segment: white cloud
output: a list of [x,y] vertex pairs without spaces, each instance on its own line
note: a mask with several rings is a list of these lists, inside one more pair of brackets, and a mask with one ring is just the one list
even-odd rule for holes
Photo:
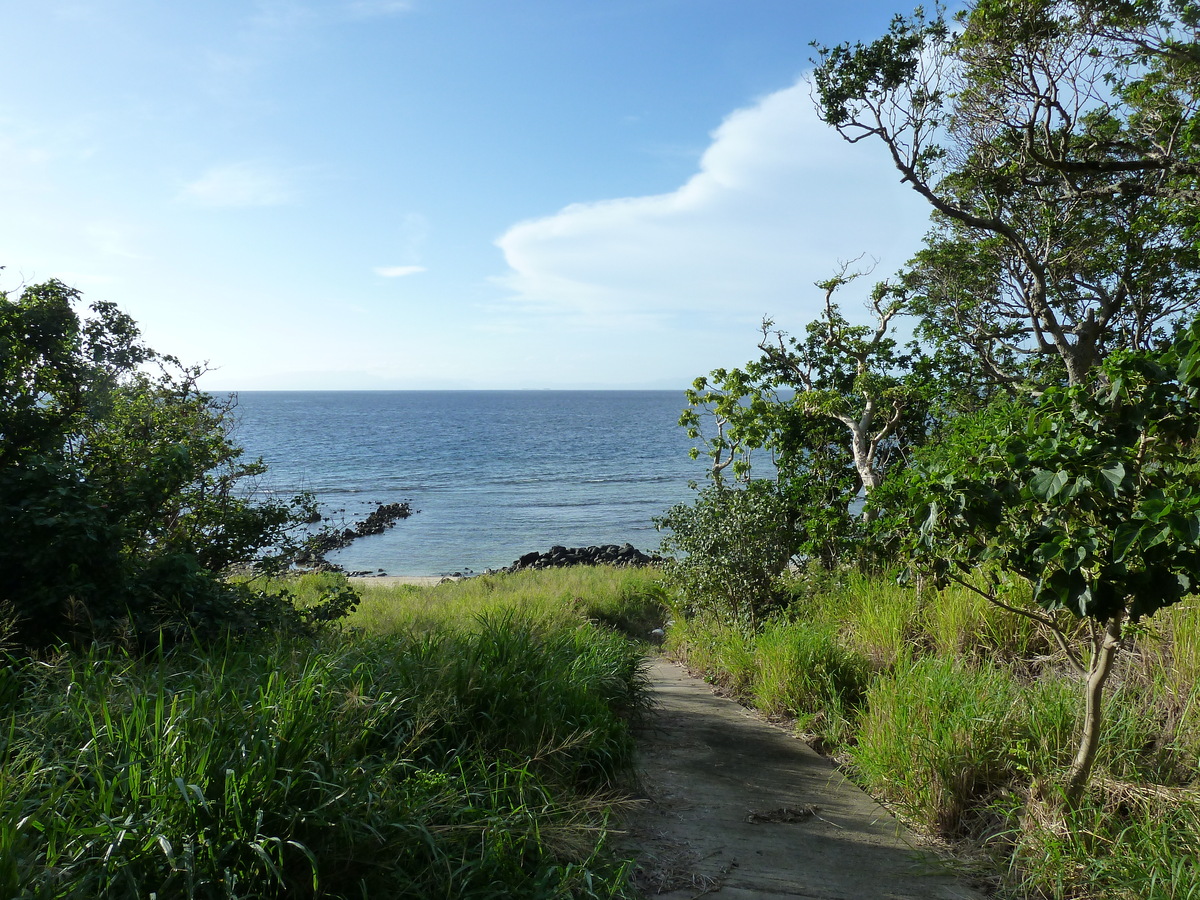
[[391,278],[402,277],[421,273],[426,271],[426,267],[415,265],[402,266],[378,267],[374,269],[375,274],[387,278]]
[[840,261],[866,254],[881,259],[878,278],[891,274],[918,247],[929,209],[908,189],[884,157],[864,145],[849,146],[816,117],[807,82],[801,81],[727,117],[713,135],[696,174],[672,193],[571,205],[553,215],[515,225],[497,240],[511,271],[497,280],[510,291],[508,311],[572,316],[589,325],[653,325],[689,314],[756,319],[806,305],[815,313],[819,298],[812,282],[830,277]]
[[212,167],[195,180],[185,185],[180,193],[180,198],[204,207],[255,207],[285,205],[297,199],[290,173],[259,162],[245,161]]

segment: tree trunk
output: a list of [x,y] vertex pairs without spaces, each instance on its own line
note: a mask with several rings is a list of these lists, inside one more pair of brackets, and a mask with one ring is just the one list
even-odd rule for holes
[[1078,750],[1069,772],[1065,794],[1065,798],[1068,808],[1075,808],[1081,800],[1092,770],[1099,742],[1102,719],[1102,705],[1104,686],[1112,670],[1119,647],[1122,631],[1123,617],[1118,615],[1109,620],[1102,636],[1094,648],[1085,686],[1085,715]]

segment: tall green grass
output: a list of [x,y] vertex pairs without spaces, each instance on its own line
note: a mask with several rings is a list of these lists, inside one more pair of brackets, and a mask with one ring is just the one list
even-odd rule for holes
[[1018,679],[1003,668],[967,666],[959,659],[930,656],[876,678],[869,690],[853,753],[854,770],[869,791],[896,804],[909,819],[944,835],[962,836],[983,830],[993,805],[1021,774],[1035,777],[1066,763],[1075,721],[1074,706],[1066,694],[1027,694]]
[[440,622],[426,610],[397,631],[327,633],[314,639],[283,638],[261,646],[164,650],[141,659],[108,648],[36,661],[11,659],[0,676],[0,897],[121,897],[620,897],[629,891],[623,865],[605,851],[608,812],[629,768],[633,746],[627,721],[645,700],[639,648],[625,637],[588,621],[575,605],[563,612],[500,585],[491,592],[510,596],[499,604],[456,602]]
[[[376,583],[367,578],[354,582],[362,598],[347,624],[375,635],[443,628],[451,623],[467,629],[475,616],[505,610],[518,610],[526,617],[559,622],[573,621],[580,616],[643,640],[665,623],[667,612],[664,593],[655,570],[604,566],[576,566],[568,568],[526,571],[509,575],[484,575],[456,581],[447,581],[432,587]],[[289,586],[301,604],[314,601],[323,593],[344,583],[344,577],[331,573],[302,576]]]
[[1082,701],[1080,686],[1059,647],[1038,623],[1004,610],[965,589],[921,593],[890,578],[848,572],[835,579],[796,581],[788,610],[756,632],[747,632],[703,618],[677,619],[668,632],[666,649],[738,698],[770,715],[791,719],[814,746],[836,755],[861,784],[915,825],[971,846],[971,858],[990,852],[1002,897],[1069,899],[1103,897],[1200,898],[1200,874],[1194,849],[1200,840],[1200,603],[1179,604],[1133,629],[1110,682],[1097,776],[1086,802],[1064,829],[1061,815],[1046,815],[1076,748]]
[[867,658],[840,643],[835,632],[830,626],[776,622],[768,624],[755,638],[753,646],[759,662],[752,692],[756,706],[770,715],[795,717],[797,731],[818,736],[833,746],[846,742],[852,730],[852,724],[869,681],[870,667]]
[[705,619],[677,620],[668,632],[667,650],[733,697],[771,716],[794,720],[794,728],[819,744],[834,747],[846,742],[871,673],[869,660],[840,641],[834,628],[826,623],[772,621],[759,632],[748,633],[738,627]]
[[1102,796],[1095,793],[1079,809],[1070,813],[1066,827],[1025,827],[1017,834],[1013,857],[1014,890],[1025,896],[1076,898],[1080,900],[1198,900],[1200,896],[1200,863],[1194,849],[1200,845],[1200,797],[1195,790],[1177,791],[1121,785]]

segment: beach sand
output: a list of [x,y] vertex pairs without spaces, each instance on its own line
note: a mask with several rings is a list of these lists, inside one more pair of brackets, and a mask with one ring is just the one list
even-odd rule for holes
[[434,586],[445,580],[455,581],[460,579],[456,576],[357,576],[349,578],[350,583],[361,585],[380,585],[384,586],[401,585]]

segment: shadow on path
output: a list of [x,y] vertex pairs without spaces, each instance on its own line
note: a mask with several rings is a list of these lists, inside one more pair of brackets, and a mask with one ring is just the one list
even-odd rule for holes
[[663,659],[654,659],[649,666],[654,708],[639,736],[638,769],[640,788],[649,801],[628,823],[633,850],[640,860],[638,883],[648,895],[674,899],[706,897],[734,900],[792,898],[851,900],[882,898],[977,900],[983,896],[946,871],[936,855],[921,850],[899,822],[802,742],[754,717],[735,702],[716,696],[708,685]]

